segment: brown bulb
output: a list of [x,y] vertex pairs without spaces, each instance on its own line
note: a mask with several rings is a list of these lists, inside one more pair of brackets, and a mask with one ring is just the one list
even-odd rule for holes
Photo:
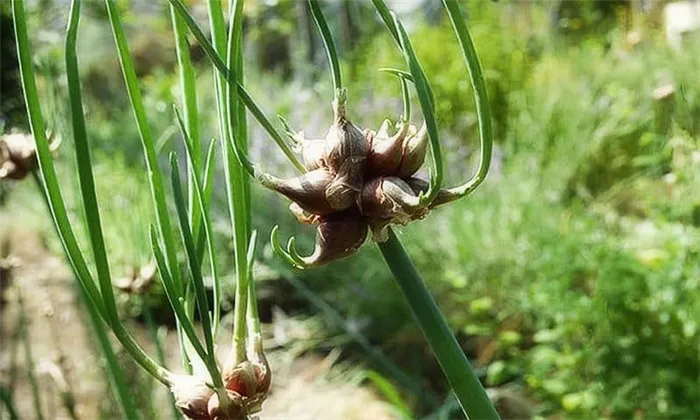
[[368,156],[368,172],[372,175],[385,175],[389,176],[395,174],[401,164],[403,152],[403,144],[405,137],[408,132],[408,124],[402,124],[397,133],[393,136],[389,136],[388,131],[389,121],[385,120],[371,142],[371,147]]
[[195,420],[210,420],[208,408],[208,404],[210,397],[215,393],[207,385],[205,379],[197,376],[189,375],[174,375],[172,379],[171,391],[175,399],[175,406],[185,415],[189,418]]
[[394,223],[406,224],[411,220],[427,211],[420,203],[418,197],[407,183],[398,177],[379,177],[365,184],[361,196],[360,206],[363,215],[368,218],[374,220],[388,220]]
[[277,178],[267,174],[263,174],[258,177],[261,183],[266,187],[282,194],[298,204],[299,207],[308,212],[319,215],[323,215],[331,213],[335,211],[326,198],[326,189],[336,176],[322,167],[294,178],[285,180]]
[[402,151],[402,156],[400,165],[395,175],[402,178],[410,177],[418,171],[424,163],[427,152],[428,141],[427,128],[424,122],[420,130],[416,131],[415,126],[411,126],[410,134],[404,139]]
[[354,209],[346,212],[337,213],[320,218],[317,230],[315,249],[311,256],[302,258],[303,262],[308,266],[314,266],[321,265],[354,253],[364,242],[366,238],[368,230],[368,226],[366,220],[359,215]]

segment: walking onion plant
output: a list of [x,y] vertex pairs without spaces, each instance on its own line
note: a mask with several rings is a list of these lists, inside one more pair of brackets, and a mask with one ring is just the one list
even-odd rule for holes
[[[284,249],[279,243],[277,226],[271,230],[271,246],[289,263],[300,269],[323,264],[356,252],[371,232],[467,417],[472,418],[499,418],[423,281],[390,225],[422,219],[435,207],[466,197],[484,181],[489,168],[492,143],[488,102],[479,60],[457,1],[443,0],[464,56],[476,98],[481,144],[480,165],[475,175],[463,185],[443,189],[443,164],[431,87],[403,26],[382,0],[371,1],[403,55],[408,70],[383,69],[399,77],[404,101],[404,114],[395,128],[386,120],[378,131],[358,129],[349,119],[347,91],[343,85],[335,43],[317,0],[309,0],[310,10],[319,29],[329,59],[334,89],[333,107],[334,119],[325,140],[308,140],[282,120],[292,146],[280,134],[246,90],[243,82],[242,35],[243,0],[230,2],[228,28],[220,0],[208,0],[211,43],[181,0],[170,0],[185,118],[174,108],[185,146],[187,165],[187,187],[181,184],[177,155],[170,155],[170,177],[181,245],[168,209],[165,184],[121,21],[115,2],[105,1],[126,85],[144,150],[155,212],[155,224],[150,227],[151,243],[162,283],[176,317],[186,375],[177,375],[159,365],[141,349],[118,317],[103,237],[83,113],[75,48],[78,26],[80,0],[73,0],[66,52],[74,138],[82,196],[99,289],[78,244],[66,210],[47,141],[33,72],[22,0],[12,0],[25,97],[36,146],[41,178],[60,239],[90,308],[105,322],[132,358],[173,392],[178,407],[190,418],[238,419],[259,411],[270,387],[270,370],[263,353],[252,272],[256,235],[251,228],[250,178],[290,198],[292,213],[303,223],[318,224],[315,251],[308,257],[299,256],[291,237]],[[219,275],[210,212],[216,142],[202,156],[194,73],[188,50],[187,29],[195,37],[214,66],[220,145],[223,152],[227,198],[233,238],[236,279],[233,338],[229,354],[222,365],[216,358],[215,340],[220,323],[221,279]],[[272,176],[248,160],[246,111],[250,111],[302,175],[285,180]],[[409,83],[415,87],[424,121],[420,129],[411,124]],[[204,286],[202,265],[206,254],[213,285],[213,302],[209,302]],[[415,176],[430,149],[430,180],[425,181]],[[187,273],[180,273],[177,248],[184,247],[188,268]],[[194,324],[195,307],[201,321],[201,335]]]

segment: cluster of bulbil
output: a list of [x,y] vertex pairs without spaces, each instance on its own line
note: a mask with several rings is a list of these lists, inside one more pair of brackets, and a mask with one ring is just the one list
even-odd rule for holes
[[325,139],[306,140],[302,132],[290,134],[308,172],[294,178],[283,180],[267,174],[260,174],[256,176],[263,185],[284,195],[294,202],[289,207],[301,223],[318,224],[315,250],[311,256],[298,258],[304,266],[317,266],[354,253],[365,241],[370,230],[375,241],[387,240],[387,228],[392,224],[405,225],[411,221],[425,217],[429,210],[454,199],[449,191],[441,189],[436,199],[427,205],[420,197],[428,190],[429,182],[414,176],[424,163],[429,142],[425,123],[420,129],[406,121],[399,122],[394,133],[390,133],[390,123],[386,119],[377,131],[367,129],[362,131],[346,117],[346,94],[340,90],[333,101],[334,121]]
[[242,420],[260,411],[262,404],[268,395],[271,383],[271,373],[269,365],[262,351],[262,346],[260,342],[256,349],[248,359],[236,364],[228,363],[223,367],[222,378],[225,388],[225,396],[216,393],[207,377],[200,375],[176,375],[172,378],[171,391],[175,398],[175,404],[187,417],[193,420]]

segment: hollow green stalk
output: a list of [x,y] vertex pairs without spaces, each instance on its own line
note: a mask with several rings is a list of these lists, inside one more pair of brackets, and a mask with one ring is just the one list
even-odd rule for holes
[[441,147],[439,142],[435,112],[431,99],[433,96],[429,83],[412,47],[410,40],[403,26],[394,14],[394,25],[398,30],[401,47],[406,62],[411,72],[419,101],[424,117],[430,143],[430,148],[432,165],[430,176],[430,183],[428,191],[421,197],[421,201],[427,205],[431,203],[437,196],[442,186],[443,178],[443,167]]
[[[455,1],[443,0],[443,4],[447,12],[458,40],[466,63],[475,98],[480,140],[480,159],[477,171],[468,181],[461,185],[447,189],[449,193],[459,198],[464,198],[473,192],[485,179],[490,168],[492,152],[493,135],[487,90],[482,69],[475,46],[465,22],[459,3]],[[401,45],[400,37],[396,26],[391,17],[391,13],[382,0],[371,0],[396,42]],[[409,81],[414,82],[413,73],[391,68],[383,68],[378,70],[390,73]],[[434,99],[430,89],[430,101],[434,111]]]
[[129,352],[145,362],[150,368],[157,364],[138,346],[133,338],[123,325],[118,315],[112,286],[110,270],[104,241],[92,167],[90,149],[88,143],[83,109],[79,70],[77,56],[77,40],[80,17],[80,1],[72,1],[71,11],[65,45],[66,49],[66,69],[74,140],[82,200],[84,204],[84,213],[87,225],[103,301],[109,315],[108,322],[115,334],[126,347],[130,348]]
[[[204,203],[205,206],[208,210],[210,207],[212,194],[213,192],[215,168],[216,165],[215,160],[215,153],[217,142],[215,138],[211,140],[205,163],[202,188]],[[202,261],[205,248],[206,237],[204,229],[199,230],[197,240],[197,251],[199,260]]]
[[120,16],[114,0],[105,0],[109,19],[113,34],[132,108],[143,146],[156,218],[159,232],[163,239],[170,274],[177,287],[184,291],[184,284],[181,279],[178,264],[171,222],[169,217],[162,176],[159,169],[157,156],[151,131],[147,118],[131,55],[129,51]]
[[255,357],[255,352],[263,352],[262,333],[259,317],[256,294],[255,283],[253,280],[253,267],[255,258],[257,237],[257,231],[252,231],[251,233],[247,256],[247,269],[249,281],[248,302],[246,310],[246,320],[248,335],[248,353],[250,358]]
[[329,28],[320,6],[318,0],[308,0],[309,8],[323,40],[327,55],[331,68],[331,73],[334,86],[334,91],[337,96],[339,90],[343,88],[342,79],[336,46]]
[[[164,285],[166,285],[166,295],[169,300],[178,320],[182,322],[184,332],[192,345],[197,354],[203,362],[207,370],[211,380],[213,389],[218,395],[222,405],[230,404],[230,400],[227,395],[224,386],[216,361],[216,356],[211,346],[211,352],[207,352],[203,347],[196,335],[193,324],[185,311],[184,298],[177,299],[173,294],[174,290],[174,286],[172,280],[169,276],[163,252],[158,242],[157,234],[155,228],[151,225],[150,232],[151,244],[161,276]],[[184,211],[185,208],[184,197],[180,190],[179,205]]]
[[[187,164],[188,170],[193,170],[198,173],[201,171],[201,151],[195,75],[195,69],[191,61],[189,47],[189,42],[187,38],[187,29],[179,15],[170,7],[172,25],[179,71],[181,93],[184,106],[184,115],[186,130],[192,140],[194,153],[188,154]],[[204,234],[200,228],[201,214],[196,203],[194,195],[194,188],[190,177],[188,177],[188,212],[195,236],[198,240],[198,259],[202,262],[203,254]],[[178,322],[178,334],[181,350],[181,359],[187,373],[192,373],[192,367],[188,352],[188,347]],[[194,308],[190,296],[186,294],[186,299],[191,310],[187,311],[188,316],[192,316]]]
[[400,79],[402,95],[403,103],[403,120],[406,124],[410,121],[411,109],[410,95],[407,81],[402,78]]
[[[434,352],[443,371],[467,418],[499,419],[498,415],[436,304],[426,287],[424,282],[393,230],[389,229],[389,240],[378,244],[383,256],[394,276],[413,313],[414,317]],[[416,88],[431,139],[431,152],[439,152],[439,148],[435,148],[431,127],[434,123],[434,101],[429,84],[413,50],[408,37],[402,25],[388,9],[382,0],[373,0],[374,5],[400,47],[411,72],[411,77]],[[452,20],[466,59],[473,85],[485,88],[477,57],[457,3],[444,0],[444,4]],[[488,170],[486,160],[490,161],[490,131],[487,127],[487,132],[482,134],[482,160],[478,174],[485,175]],[[481,107],[477,107],[480,121],[491,121],[487,98],[482,96]],[[433,156],[434,166],[441,163],[438,156]],[[436,132],[436,127],[432,126],[432,131]]]
[[62,245],[66,249],[70,264],[74,267],[81,285],[85,288],[90,300],[98,309],[102,317],[106,319],[107,315],[99,291],[93,282],[87,280],[91,278],[87,265],[81,253],[67,216],[63,200],[45,133],[45,125],[41,112],[31,59],[31,54],[22,0],[13,0],[12,6],[21,78],[30,125],[37,149],[37,157],[42,180],[41,185],[48,197],[52,219],[59,232]]
[[105,246],[96,194],[95,184],[92,171],[91,154],[87,139],[87,134],[84,117],[76,46],[80,17],[80,0],[72,1],[65,46],[66,74],[67,78],[72,125],[81,194],[84,206],[84,215],[87,225],[102,298],[109,315],[108,324],[113,325],[119,323],[115,299],[112,288],[110,271]]
[[408,254],[392,229],[389,229],[389,237],[387,241],[378,243],[381,253],[395,278],[419,326],[430,345],[445,375],[467,418],[472,419],[500,419],[489,398],[448,326],[443,316]]
[[234,365],[246,360],[246,343],[247,335],[246,318],[250,280],[247,261],[247,257],[249,241],[249,204],[246,200],[245,184],[247,180],[247,174],[235,157],[235,150],[244,149],[243,139],[247,136],[246,128],[240,124],[246,114],[239,111],[242,106],[236,94],[236,84],[243,85],[241,77],[242,57],[243,0],[236,0],[231,4],[228,35],[226,46],[226,64],[237,83],[226,83],[224,88],[225,94],[224,108],[226,112],[226,123],[230,137],[226,143],[225,150],[228,201],[233,235],[236,278],[233,339],[232,346],[232,353]]
[[[193,148],[196,152],[189,157],[187,162],[188,168],[194,168],[199,173],[201,170],[202,162],[198,113],[196,85],[195,84],[195,70],[191,61],[189,49],[190,47],[187,38],[187,29],[182,20],[171,6],[170,10],[176,49],[176,53],[179,71],[181,92],[184,106],[183,113],[187,131],[193,142]],[[199,232],[199,213],[194,195],[193,186],[188,182],[188,213],[190,216],[190,222],[195,233]]]
[[162,248],[159,243],[157,231],[155,227],[151,226],[149,230],[151,245],[165,293],[179,323],[180,323],[184,333],[191,344],[198,357],[202,360],[207,360],[207,353],[195,332],[195,327],[193,322],[186,312],[184,297],[177,295],[178,291],[171,278],[169,272]]
[[485,180],[489,170],[491,161],[493,138],[489,103],[487,91],[480,62],[472,39],[464,19],[459,2],[443,0],[443,4],[446,9],[458,39],[464,58],[466,62],[471,84],[474,91],[479,129],[481,149],[479,165],[477,172],[471,179],[462,185],[449,190],[461,197],[469,195]]
[[[209,256],[213,287],[213,300],[214,304],[211,331],[215,338],[220,320],[221,283],[218,270],[217,255],[214,245],[213,230],[208,206],[200,177],[194,167],[190,166],[188,170],[189,174],[188,178],[193,191],[198,210],[202,216],[203,224],[203,236],[206,242]],[[188,160],[193,161],[192,155],[196,152],[194,143],[185,129],[184,123],[178,111],[175,107],[175,112],[183,137],[188,158]],[[210,167],[212,158],[214,152],[215,142],[212,142],[207,157],[207,166]],[[201,262],[200,252],[195,245],[194,253],[196,260]]]

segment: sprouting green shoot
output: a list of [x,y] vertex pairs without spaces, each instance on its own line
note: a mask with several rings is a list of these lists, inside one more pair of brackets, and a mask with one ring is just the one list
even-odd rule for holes
[[343,88],[342,79],[338,57],[336,47],[331,33],[318,1],[319,0],[308,0],[311,13],[322,37],[323,41],[331,68],[331,73],[334,86],[334,92],[338,92]]
[[171,170],[171,180],[177,212],[180,223],[180,227],[182,238],[184,243],[195,293],[196,301],[204,332],[205,343],[208,354],[214,354],[214,342],[212,333],[211,316],[209,309],[209,305],[204,286],[201,267],[197,258],[196,249],[187,213],[185,199],[181,183],[179,177],[179,166],[176,154],[171,154],[170,158]]
[[[206,202],[200,177],[193,166],[190,166],[189,174],[190,184],[193,188],[195,200],[203,220],[203,230],[209,256],[213,285],[213,299],[212,334],[216,336],[220,318],[220,311],[221,287],[213,235],[213,229],[208,206]],[[174,107],[177,121],[182,133],[189,161],[194,161],[193,156],[195,152],[195,144],[188,134],[178,110]],[[211,160],[214,149],[215,143],[212,143],[207,161],[211,166]],[[201,261],[200,254],[196,245],[194,255],[197,261]]]

